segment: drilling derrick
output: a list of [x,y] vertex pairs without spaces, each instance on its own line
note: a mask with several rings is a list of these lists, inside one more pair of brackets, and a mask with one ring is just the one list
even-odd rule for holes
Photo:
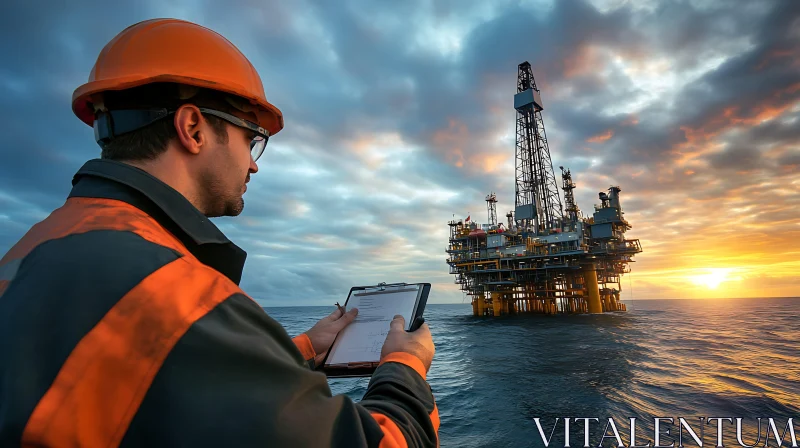
[[447,264],[461,290],[470,297],[475,316],[512,314],[525,312],[549,314],[596,313],[627,310],[620,300],[621,277],[630,271],[633,256],[642,250],[638,239],[626,239],[625,232],[632,228],[625,218],[620,199],[620,187],[612,186],[599,194],[600,204],[594,206],[592,217],[583,217],[574,197],[575,184],[570,170],[560,166],[564,203],[562,207],[543,123],[541,93],[534,80],[530,63],[519,63],[514,107],[516,114],[515,180],[515,208],[506,214],[508,227],[497,220],[497,197],[493,192],[486,196],[488,224],[481,225],[468,219],[449,221],[450,233]]
[[516,219],[520,225],[527,228],[532,226],[536,233],[559,227],[562,216],[562,209],[541,112],[543,108],[540,93],[535,83],[530,64],[526,61],[518,66],[517,93],[514,97],[514,107],[517,111],[515,165],[516,176],[515,197]]

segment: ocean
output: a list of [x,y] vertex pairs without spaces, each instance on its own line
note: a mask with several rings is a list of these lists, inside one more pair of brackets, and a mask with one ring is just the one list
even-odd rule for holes
[[[473,318],[471,304],[428,305],[424,314],[433,334],[436,352],[428,377],[441,415],[440,440],[442,447],[497,447],[545,446],[534,419],[538,417],[546,436],[550,436],[557,418],[562,419],[553,433],[550,447],[564,447],[564,418],[599,418],[590,422],[590,444],[597,447],[609,418],[613,418],[625,446],[629,445],[630,417],[637,417],[636,444],[645,445],[654,438],[653,417],[673,418],[672,434],[678,447],[679,416],[685,418],[699,435],[698,417],[731,417],[733,423],[723,422],[725,445],[736,446],[735,417],[742,417],[744,442],[751,445],[756,441],[757,417],[763,417],[759,447],[765,444],[768,417],[774,418],[777,429],[782,432],[791,416],[800,439],[800,299],[779,298],[771,299],[639,300],[627,303],[628,313],[558,316],[523,315],[488,318]],[[331,312],[333,307],[270,307],[264,309],[293,336],[311,327],[315,322]],[[367,389],[368,378],[328,380],[333,393],[360,400]],[[571,446],[584,446],[583,422],[571,421]],[[705,446],[716,446],[716,422],[705,426]],[[684,430],[684,446],[697,446]],[[606,438],[603,446],[617,446],[614,438]],[[668,445],[673,439],[662,436],[662,445]]]

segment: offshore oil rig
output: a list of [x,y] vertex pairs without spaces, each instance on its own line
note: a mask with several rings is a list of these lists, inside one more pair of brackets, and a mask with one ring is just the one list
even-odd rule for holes
[[625,239],[625,232],[632,227],[625,219],[621,205],[618,185],[599,193],[600,205],[595,205],[592,217],[584,217],[575,201],[573,191],[576,187],[569,169],[560,168],[564,201],[563,206],[552,164],[543,121],[541,95],[533,77],[530,64],[526,61],[518,65],[517,93],[513,96],[516,113],[515,186],[515,209],[506,213],[507,225],[497,219],[497,198],[493,192],[486,196],[488,223],[480,225],[470,218],[449,222],[450,232],[447,262],[456,282],[471,300],[474,315],[479,316],[529,312],[549,314],[626,311],[626,305],[620,302],[621,276],[629,271],[633,255],[642,251],[639,239]]

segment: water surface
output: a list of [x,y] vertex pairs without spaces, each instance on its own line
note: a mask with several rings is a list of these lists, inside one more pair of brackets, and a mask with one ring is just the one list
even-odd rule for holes
[[[496,318],[473,318],[471,305],[428,305],[425,314],[436,344],[436,353],[428,379],[436,397],[441,419],[440,436],[441,446],[544,446],[532,418],[542,418],[548,435],[556,417],[599,417],[601,427],[590,426],[591,443],[596,447],[608,417],[613,417],[627,446],[630,416],[647,420],[637,424],[637,443],[644,444],[653,438],[652,417],[685,417],[699,431],[698,417],[743,417],[747,444],[755,443],[756,417],[774,417],[781,433],[789,417],[793,417],[800,437],[800,335],[797,324],[800,319],[800,299],[720,299],[716,300],[660,300],[627,302],[629,312],[598,315],[562,316],[519,315]],[[305,330],[332,310],[325,307],[265,308],[293,336]],[[364,395],[368,379],[329,380],[333,394],[346,394],[358,401]],[[583,446],[582,423],[572,423],[571,446]],[[706,425],[705,446],[714,446],[716,429]],[[554,446],[563,446],[563,423],[559,424],[553,439]],[[725,445],[738,446],[735,439],[735,426],[731,426]],[[688,442],[684,431],[685,446],[698,446]],[[614,440],[606,439],[606,447]]]

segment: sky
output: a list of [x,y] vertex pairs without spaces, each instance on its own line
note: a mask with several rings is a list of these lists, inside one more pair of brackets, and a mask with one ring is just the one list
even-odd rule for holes
[[268,99],[284,112],[285,128],[271,139],[245,194],[245,212],[234,218],[214,218],[215,224],[249,254],[241,287],[265,306],[328,305],[345,297],[351,286],[400,281],[433,283],[430,303],[465,303],[447,266],[448,220],[468,217],[486,223],[486,194],[497,193],[499,217],[514,207],[515,112],[513,106],[518,63],[529,60],[544,104],[543,119],[554,165],[572,169],[578,207],[587,214],[598,201],[598,193],[618,184],[625,216],[632,226],[626,237],[640,239],[643,248],[622,284],[622,299],[798,296],[800,279],[800,1],[523,0],[519,1],[319,1],[231,0],[227,1],[53,2],[11,0],[0,5],[0,253],[5,253],[28,229],[66,201],[73,175],[85,161],[100,156],[91,130],[71,113],[72,91],[86,81],[100,49],[122,29],[141,20],[168,16],[192,21],[219,32],[241,49],[260,73]]

